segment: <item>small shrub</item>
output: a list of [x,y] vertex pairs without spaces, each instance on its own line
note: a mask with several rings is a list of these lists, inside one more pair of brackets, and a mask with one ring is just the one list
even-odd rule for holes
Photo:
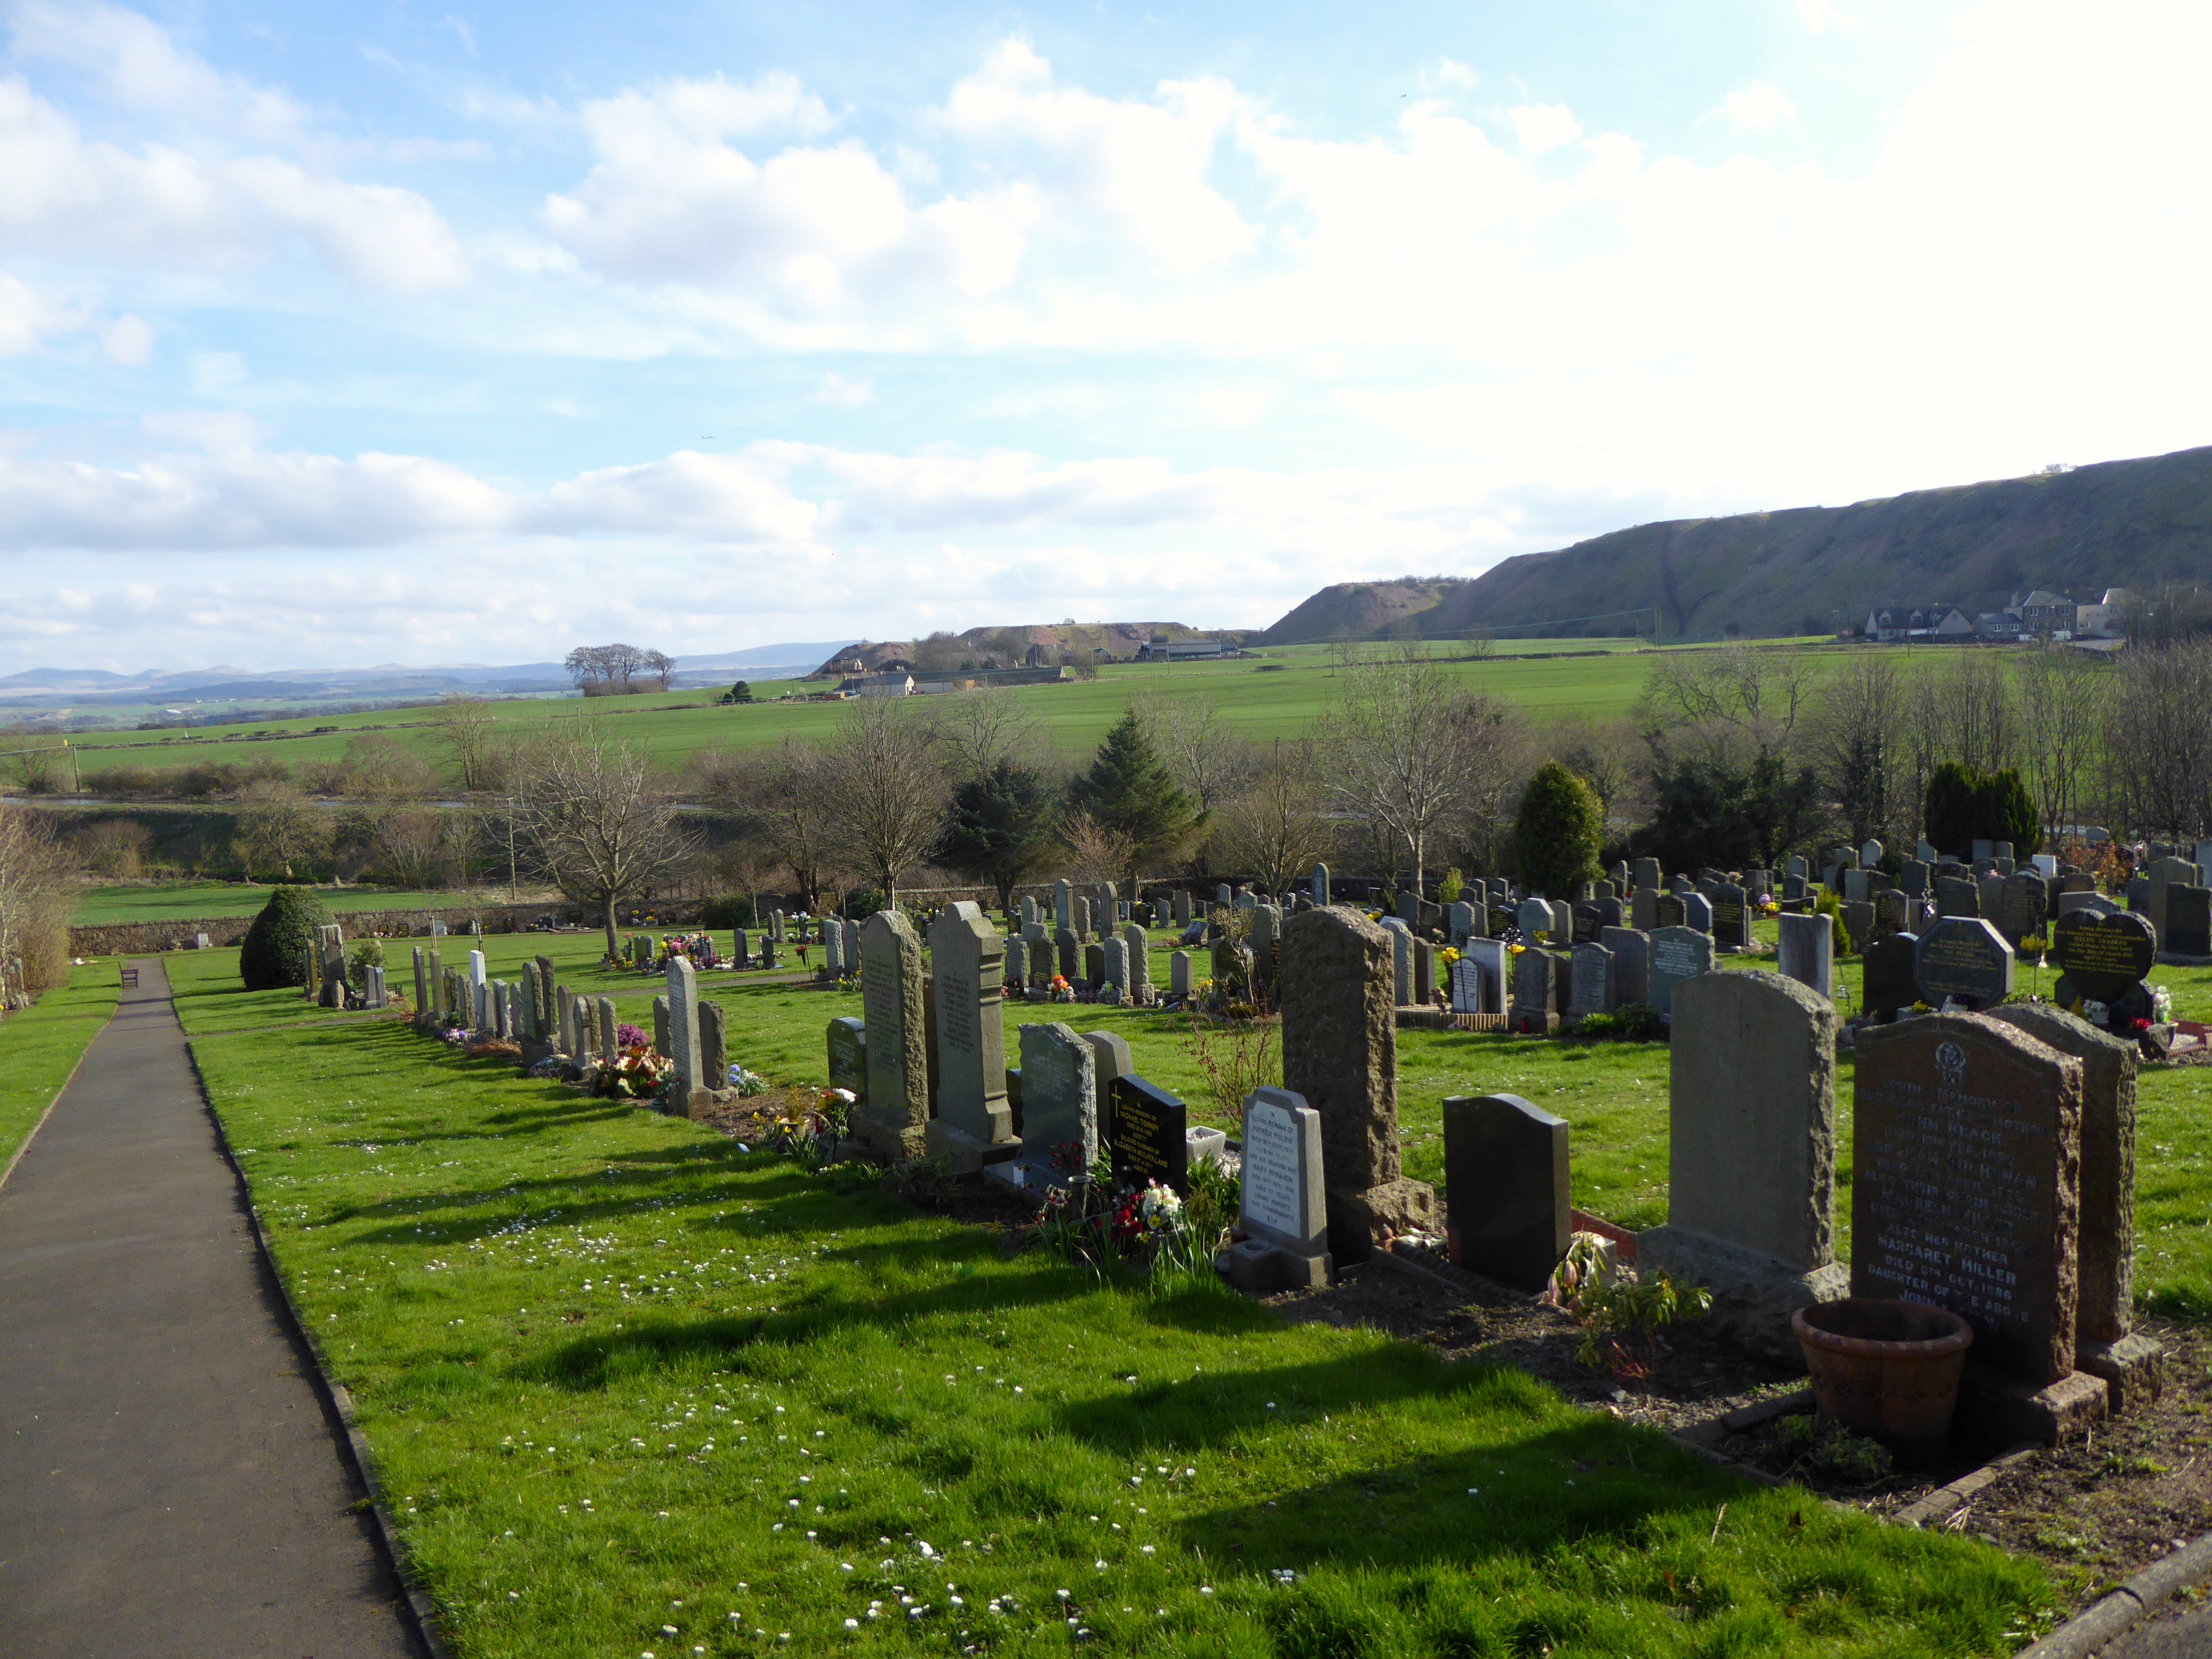
[[702,908],[702,925],[709,927],[736,928],[750,928],[755,926],[753,901],[748,896],[738,896],[707,900]]
[[1887,1478],[1895,1467],[1891,1454],[1879,1443],[1851,1432],[1840,1423],[1820,1414],[1808,1413],[1784,1418],[1774,1434],[1776,1447],[1792,1460],[1792,1468],[1802,1466],[1836,1480],[1859,1484],[1871,1484]]
[[1465,890],[1464,878],[1456,866],[1447,868],[1438,884],[1439,901],[1447,905],[1459,901]]
[[374,938],[356,940],[348,953],[349,981],[352,987],[365,995],[367,991],[367,970],[371,967],[382,968],[385,964],[385,955],[381,942]]
[[1682,1319],[1701,1316],[1711,1308],[1712,1293],[1700,1285],[1682,1286],[1662,1272],[1633,1280],[1621,1273],[1606,1273],[1599,1246],[1589,1237],[1577,1237],[1554,1276],[1549,1296],[1583,1328],[1576,1358],[1578,1364],[1627,1378],[1648,1376],[1658,1332]]
[[246,989],[254,991],[297,987],[302,983],[305,969],[316,945],[316,929],[331,922],[330,912],[313,889],[292,884],[279,884],[252,924],[240,948],[240,970]]

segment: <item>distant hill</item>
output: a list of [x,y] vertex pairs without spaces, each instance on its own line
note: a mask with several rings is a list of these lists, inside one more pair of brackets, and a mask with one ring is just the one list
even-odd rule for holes
[[1837,631],[1882,603],[1947,604],[1972,615],[2002,608],[2014,594],[2039,586],[2089,600],[2107,587],[2212,583],[2212,447],[2079,467],[2068,471],[1916,492],[1837,507],[1812,507],[1640,525],[1552,551],[1508,558],[1474,580],[1438,586],[1433,603],[1412,610],[1424,583],[1342,584],[1314,595],[1267,631],[1270,641],[1376,635],[1413,629],[1430,636],[1537,625],[1554,635],[1626,634],[1640,626],[1633,617],[1599,615],[1656,606],[1662,636],[1718,637],[1733,627],[1754,638]]
[[943,633],[916,641],[861,641],[838,647],[820,661],[817,675],[839,673],[846,665],[857,665],[868,672],[878,671],[895,662],[923,668],[1022,666],[1032,647],[1042,647],[1053,661],[1093,662],[1099,660],[1131,661],[1146,642],[1215,637],[1228,645],[1241,645],[1255,638],[1249,630],[1198,630],[1182,623],[1140,622],[979,626],[958,634]]

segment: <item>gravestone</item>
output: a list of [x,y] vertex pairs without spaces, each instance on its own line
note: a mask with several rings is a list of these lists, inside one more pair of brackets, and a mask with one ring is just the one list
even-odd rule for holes
[[[596,1016],[599,1042],[598,1052],[611,1062],[621,1053],[617,1036],[618,1019],[614,999],[602,997],[596,1001]],[[719,1070],[709,1066],[707,1075],[718,1080],[712,1086],[721,1087],[720,1080],[726,1077],[726,1061]],[[715,1017],[719,1029],[720,1010],[717,1006]]]
[[1108,937],[1098,949],[1100,957],[1098,1000],[1111,1006],[1119,1006],[1125,999],[1125,988],[1128,973],[1127,945],[1119,937]]
[[1054,940],[1057,975],[1071,986],[1078,985],[1083,977],[1082,944],[1072,928],[1063,927],[1055,933]]
[[2143,980],[2154,967],[2158,946],[2155,934],[2147,917],[2128,912],[2102,913],[2085,908],[2060,915],[2052,930],[2051,958],[2081,996],[2103,1003],[2115,1002]]
[[1571,923],[1568,945],[1595,944],[1601,924],[1595,902],[1584,901],[1571,906]]
[[1523,901],[1517,908],[1516,924],[1527,941],[1534,943],[1540,933],[1548,933],[1552,927],[1553,920],[1548,902],[1533,898]]
[[2082,1064],[2075,1368],[2106,1379],[2111,1411],[2124,1412],[2156,1397],[2162,1382],[2163,1348],[2152,1337],[2131,1330],[2137,1051],[2136,1044],[2106,1034],[2072,1015],[2045,1005],[2008,1005],[1990,1015]]
[[1486,976],[1480,964],[1471,956],[1463,956],[1451,965],[1448,975],[1450,1012],[1455,1014],[1477,1015],[1501,1012],[1492,1006],[1486,994]]
[[1875,934],[1875,907],[1869,902],[1850,901],[1839,906],[1845,933],[1853,950],[1862,950]]
[[1193,994],[1194,982],[1191,952],[1186,950],[1176,950],[1170,953],[1170,996],[1186,1000]]
[[1992,872],[1979,876],[1977,880],[1979,915],[1995,925],[2001,917],[2006,877]]
[[666,973],[669,1031],[677,1087],[675,1097],[679,1115],[688,1115],[692,1094],[703,1086],[696,972],[687,957],[671,957]]
[[1028,978],[1027,943],[1023,938],[1016,937],[1005,939],[1002,948],[1003,970],[1006,984],[1025,984]]
[[1669,1208],[1668,1224],[1638,1237],[1638,1271],[1660,1270],[1714,1291],[1713,1328],[1735,1342],[1794,1367],[1803,1361],[1789,1319],[1794,1309],[1844,1296],[1849,1275],[1834,1257],[1833,1206],[1836,1013],[1831,1003],[1799,981],[1762,971],[1702,974],[1680,984],[1674,993],[1670,1049]]
[[1613,976],[1616,1007],[1647,1002],[1650,995],[1650,935],[1627,927],[1608,927],[1601,930],[1599,942],[1613,954]]
[[1808,915],[1785,915],[1778,917],[1778,966],[1782,976],[1803,985],[1822,1000],[1832,1000],[1832,929],[1829,917],[1817,914]]
[[[669,999],[664,995],[653,1000],[653,1042],[655,1053],[665,1058],[669,1057],[672,1047]],[[560,1018],[560,1028],[564,1046],[569,1039],[568,1011],[564,989]]]
[[1078,893],[1072,901],[1073,917],[1073,930],[1079,939],[1088,944],[1096,931],[1090,899]]
[[1970,861],[1978,866],[1994,859],[1995,854],[1993,842],[1985,839],[1972,839],[1970,842]]
[[1515,1032],[1545,1036],[1556,1029],[1558,1021],[1557,972],[1553,957],[1539,945],[1529,945],[1512,958],[1513,993],[1509,1024]]
[[1977,1012],[2002,1001],[2013,990],[2014,951],[1990,922],[1976,918],[1941,917],[1928,926],[1917,938],[1915,973],[1921,1000],[1939,1011],[1948,998]]
[[1280,907],[1261,902],[1252,907],[1250,930],[1247,939],[1252,953],[1255,975],[1261,988],[1272,988],[1278,975],[1279,942],[1285,914]]
[[[724,1010],[719,1003],[702,1000],[698,1009],[702,1064],[701,1087],[703,1091],[721,1091],[729,1088],[729,1066]],[[615,1053],[613,1046],[614,1024],[612,1000],[600,1000],[600,1025],[604,1043],[600,1053],[611,1056]]]
[[1115,1182],[1139,1185],[1156,1182],[1183,1195],[1188,1193],[1189,1128],[1186,1106],[1180,1099],[1136,1075],[1116,1076],[1111,1085],[1110,1158]]
[[2199,872],[2193,862],[2169,856],[2155,858],[2147,870],[2148,886],[2145,909],[2156,930],[2162,951],[2171,947],[2166,944],[2170,930],[2166,912],[2166,896],[2172,886],[2196,884]]
[[1925,862],[1916,859],[1905,861],[1901,869],[1899,883],[1899,890],[1912,896],[1926,896],[1929,890],[1930,866]]
[[[929,1117],[928,1035],[922,993],[921,942],[903,913],[884,909],[860,925],[858,942],[868,1078],[866,1104],[851,1114],[852,1136],[896,1163],[923,1156]],[[969,972],[975,971],[975,958],[969,957]]]
[[1082,946],[1083,970],[1079,984],[1095,992],[1105,981],[1105,952],[1103,945],[1096,942],[1087,942]]
[[1540,1293],[1565,1254],[1571,1232],[1568,1124],[1516,1095],[1449,1097],[1443,1102],[1447,1245],[1450,1261],[1516,1290]]
[[1328,866],[1324,863],[1316,863],[1310,877],[1310,890],[1312,902],[1317,907],[1326,907],[1330,901]]
[[1711,925],[1717,950],[1738,951],[1750,948],[1753,943],[1751,904],[1745,888],[1733,883],[1720,883],[1711,898]]
[[[1002,1010],[1006,980],[1003,939],[976,903],[961,901],[946,908],[932,924],[929,933],[936,1016],[937,1114],[923,1125],[921,1141],[931,1156],[945,1156],[957,1171],[972,1172],[994,1158],[1012,1156],[1015,1143],[1006,1091]],[[864,981],[864,999],[875,977],[872,957]],[[872,1011],[867,1030],[876,1030]]]
[[1983,1375],[1966,1392],[1990,1428],[2054,1442],[2064,1429],[2103,1413],[2106,1383],[2075,1370],[2078,1279],[2077,1237],[2082,1063],[1991,1018],[1941,1014],[1861,1033],[1856,1069],[1852,1293],[1863,1297],[1903,1298],[1950,1309],[1974,1326],[1969,1373]]
[[1055,933],[1060,931],[1072,931],[1075,928],[1074,892],[1072,884],[1064,878],[1055,882],[1054,891],[1054,927]]
[[2017,954],[2025,939],[2043,936],[2049,900],[2049,889],[2045,878],[2037,872],[2021,872],[2006,878],[2001,889],[1996,921],[1999,931]]
[[421,947],[411,947],[414,979],[414,1011],[417,1024],[426,1024],[431,1007],[429,994],[430,978],[424,950]]
[[1334,906],[1298,915],[1287,922],[1283,939],[1281,981],[1282,1050],[1285,1088],[1321,1115],[1332,1252],[1346,1262],[1364,1261],[1386,1227],[1395,1232],[1433,1230],[1437,1209],[1431,1188],[1402,1177],[1398,1140],[1393,969],[1388,936],[1354,910]]
[[1981,915],[1980,891],[1978,883],[1971,878],[1938,875],[1935,882],[1936,907],[1939,916],[1973,918]]
[[1024,1126],[1018,1158],[1011,1165],[1002,1162],[988,1166],[989,1173],[1029,1190],[1084,1182],[1098,1151],[1097,1093],[1093,1047],[1062,1022],[1019,1026]]
[[867,1063],[865,1022],[851,1017],[840,1017],[829,1021],[825,1030],[830,1086],[845,1090],[854,1095],[856,1106],[865,1106],[867,1099]]
[[1102,1146],[1109,1140],[1115,1096],[1113,1085],[1118,1079],[1136,1074],[1127,1040],[1115,1032],[1098,1030],[1081,1034],[1092,1050],[1096,1116]]
[[1655,921],[1650,931],[1656,933],[1663,928],[1681,928],[1686,925],[1686,900],[1683,895],[1674,893],[1662,893],[1657,896],[1654,909]]
[[1398,917],[1386,917],[1378,924],[1389,937],[1392,955],[1392,993],[1395,1006],[1406,1006],[1411,1002],[1413,980],[1413,939],[1410,929]]
[[1843,897],[1848,902],[1869,902],[1873,890],[1873,872],[1863,869],[1850,869],[1844,872]]
[[1480,914],[1476,905],[1464,901],[1458,901],[1447,907],[1447,939],[1453,947],[1459,948],[1468,939],[1474,936],[1480,931]]
[[1462,963],[1473,963],[1480,977],[1479,1006],[1461,1011],[1504,1015],[1510,1000],[1510,949],[1505,939],[1494,938],[1478,938],[1468,940]]
[[365,995],[366,1006],[372,1010],[383,1010],[386,1006],[386,972],[380,965],[371,964],[367,967],[365,976],[366,983]]
[[1178,928],[1188,928],[1193,920],[1191,895],[1188,890],[1179,888],[1174,890],[1173,910],[1175,923]]
[[1884,855],[1883,843],[1878,840],[1869,839],[1859,848],[1859,861],[1863,867],[1872,868],[1879,866]]
[[1132,1001],[1139,1006],[1148,1006],[1153,1001],[1153,989],[1149,975],[1149,939],[1143,926],[1131,922],[1122,929],[1122,940],[1127,960],[1127,978],[1126,984]]
[[1682,925],[1710,936],[1713,932],[1713,911],[1711,901],[1704,894],[1693,892],[1682,896],[1680,901],[1683,912]]
[[[1246,1290],[1325,1286],[1331,1272],[1322,1115],[1294,1091],[1262,1086],[1246,1097],[1242,1119],[1239,1231],[1247,1235],[1217,1259],[1231,1282]],[[1308,914],[1313,917],[1330,914],[1326,907]],[[1294,939],[1304,915],[1291,924]]]
[[1660,861],[1653,858],[1641,858],[1634,861],[1632,885],[1635,890],[1649,889],[1656,890],[1661,887],[1663,878]]
[[1660,929],[1651,934],[1647,1002],[1662,1013],[1670,1011],[1674,994],[1683,983],[1712,972],[1712,942],[1706,935],[1685,927],[1671,927]]
[[2212,955],[2212,887],[2172,882],[2165,890],[2165,928],[2160,936],[2160,951],[2165,957],[2196,963]]
[[1655,888],[1639,886],[1632,891],[1630,910],[1633,928],[1647,933],[1657,926],[1657,908],[1660,894]]
[[1601,945],[1591,943],[1575,945],[1571,953],[1570,998],[1567,1012],[1572,1018],[1613,1013],[1615,1006],[1614,963],[1612,952]]

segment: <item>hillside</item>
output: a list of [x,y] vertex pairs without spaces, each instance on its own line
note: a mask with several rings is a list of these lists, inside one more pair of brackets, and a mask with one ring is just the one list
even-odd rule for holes
[[[1566,620],[1656,605],[1662,636],[1718,636],[1733,626],[1752,637],[1833,632],[1882,603],[1949,603],[1969,614],[2001,608],[2014,592],[2041,586],[2088,600],[2107,587],[2212,583],[2212,447],[2085,466],[2069,471],[1922,491],[1851,504],[1640,525],[1553,551],[1507,559],[1476,580],[1441,589],[1434,604],[1356,631],[1369,636],[1408,621],[1425,636],[1542,623],[1547,635],[1649,632],[1650,621],[1616,616],[1592,623]],[[1336,637],[1336,629],[1292,629],[1301,616],[1381,614],[1408,602],[1406,583],[1343,584],[1316,594],[1267,630],[1270,641]]]
[[1372,637],[1390,633],[1407,621],[1425,616],[1467,584],[1462,580],[1404,579],[1391,581],[1340,583],[1323,589],[1300,604],[1259,637],[1261,643],[1272,644]]
[[895,662],[924,669],[1023,665],[1031,647],[1042,647],[1053,662],[1093,662],[1102,650],[1111,661],[1131,661],[1147,641],[1217,637],[1225,644],[1241,644],[1254,637],[1249,630],[1200,630],[1173,621],[979,626],[959,634],[939,633],[918,641],[862,641],[835,650],[814,672],[822,676],[843,672],[852,665],[873,672]]

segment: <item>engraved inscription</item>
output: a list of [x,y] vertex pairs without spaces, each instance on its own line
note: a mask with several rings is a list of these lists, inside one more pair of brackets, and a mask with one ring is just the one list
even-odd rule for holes
[[1281,1108],[1257,1103],[1247,1112],[1243,1152],[1243,1213],[1247,1219],[1291,1237],[1304,1238],[1308,1230],[1302,1206],[1303,1188],[1298,1170],[1299,1135],[1295,1117]]

